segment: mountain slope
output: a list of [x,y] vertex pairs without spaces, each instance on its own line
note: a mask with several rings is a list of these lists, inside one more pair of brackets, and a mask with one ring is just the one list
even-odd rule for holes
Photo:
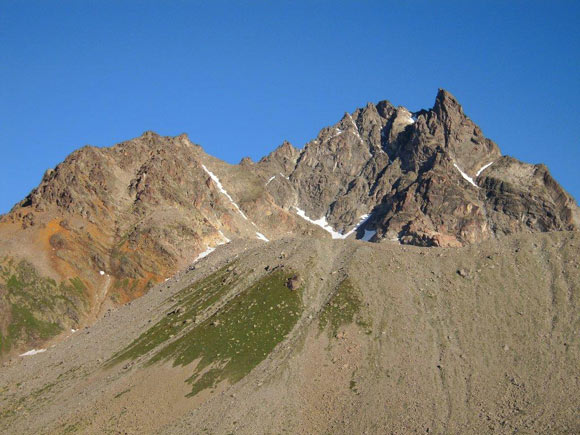
[[0,314],[0,356],[43,344],[50,337],[91,323],[108,309],[142,296],[155,284],[176,273],[221,244],[240,239],[268,241],[291,236],[364,238],[373,242],[398,243],[425,246],[460,246],[521,232],[576,230],[580,227],[579,211],[573,199],[557,184],[543,165],[529,165],[501,155],[498,147],[464,113],[456,99],[446,91],[439,90],[433,108],[413,113],[384,101],[347,113],[336,125],[325,128],[301,150],[286,142],[255,164],[246,158],[238,165],[230,165],[208,155],[185,135],[165,138],[151,132],[109,148],[84,147],[75,152],[53,170],[48,170],[39,186],[0,221]]
[[353,241],[294,238],[266,243],[239,240],[222,247],[191,269],[152,289],[147,295],[106,315],[94,325],[41,354],[15,361],[0,370],[0,430],[9,433],[115,432],[140,433],[280,433],[383,433],[400,432],[463,433],[576,433],[579,429],[580,368],[579,315],[580,290],[579,232],[554,232],[547,234],[521,234],[466,247],[434,249]]

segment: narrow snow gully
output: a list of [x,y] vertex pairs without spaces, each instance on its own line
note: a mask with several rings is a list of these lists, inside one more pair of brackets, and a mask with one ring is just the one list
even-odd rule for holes
[[217,187],[220,192],[225,195],[234,206],[240,214],[245,220],[248,220],[247,216],[245,215],[237,204],[224,188],[219,179],[214,173],[209,170],[206,166],[202,164],[202,167],[204,170],[210,177],[213,180]]
[[472,178],[467,174],[454,162],[453,164],[455,168],[459,171],[463,178],[470,183],[470,184],[479,189],[479,186],[474,182],[473,178]]
[[[202,167],[204,170],[210,177],[216,185],[218,189],[221,193],[227,197],[230,202],[236,209],[243,218],[248,221],[257,229],[259,229],[254,222],[248,219],[248,218],[229,194],[225,189],[222,184],[219,178],[202,163]],[[201,254],[194,262],[210,254],[216,248],[209,248]],[[261,240],[268,242],[270,241],[261,233],[256,231],[256,237]],[[266,185],[275,178],[271,177],[266,184]],[[220,234],[224,237],[222,233],[220,230]],[[226,240],[229,242],[229,239]]]
[[370,216],[368,213],[362,216],[357,224],[348,232],[343,234],[338,232],[331,227],[328,223],[325,216],[322,216],[321,218],[314,220],[307,216],[304,210],[303,210],[295,206],[293,207],[296,211],[297,215],[309,222],[320,227],[326,231],[330,233],[333,239],[345,239],[355,232],[359,227],[367,221]]

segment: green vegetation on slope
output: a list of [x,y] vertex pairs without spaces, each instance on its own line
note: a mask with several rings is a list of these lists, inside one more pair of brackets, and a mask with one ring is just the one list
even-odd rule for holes
[[77,325],[80,317],[79,313],[87,308],[87,298],[86,289],[83,283],[78,277],[66,282],[56,283],[53,279],[40,276],[33,265],[25,261],[16,262],[13,258],[5,257],[0,262],[0,308],[4,316],[0,321],[0,354],[7,352],[13,348],[30,341],[39,341],[48,339],[56,335],[66,328]]
[[[234,383],[241,379],[263,360],[290,332],[300,317],[302,310],[301,290],[293,291],[287,288],[285,283],[295,273],[282,271],[273,271],[230,300],[214,314],[199,324],[188,323],[188,319],[193,320],[196,314],[219,301],[235,283],[227,269],[222,269],[179,294],[183,299],[171,312],[121,353],[115,356],[112,363],[141,356],[163,344],[179,332],[184,332],[177,339],[164,346],[150,359],[149,364],[172,359],[174,365],[184,366],[197,361],[193,374],[187,381],[192,384],[192,396],[225,380]],[[175,322],[171,317],[178,317]]]
[[319,319],[319,327],[322,332],[329,325],[329,330],[332,335],[336,334],[341,326],[347,324],[355,322],[362,327],[367,327],[371,326],[362,318],[361,313],[362,296],[359,290],[355,288],[348,278],[341,282],[329,300],[322,309]]
[[232,270],[234,265],[224,266],[224,267],[205,278],[182,290],[174,296],[179,301],[172,306],[170,312],[125,349],[113,356],[108,365],[112,365],[127,360],[134,360],[148,353],[180,332],[189,325],[194,323],[199,314],[218,301],[231,290],[235,282],[229,278],[228,269]]
[[229,302],[224,308],[165,348],[153,360],[174,359],[174,365],[187,365],[199,359],[193,374],[188,380],[193,386],[191,396],[204,389],[215,386],[218,382],[226,379],[233,383],[241,379],[263,360],[286,336],[292,329],[301,315],[302,305],[300,292],[287,289],[285,282],[294,274],[277,271],[266,276]]

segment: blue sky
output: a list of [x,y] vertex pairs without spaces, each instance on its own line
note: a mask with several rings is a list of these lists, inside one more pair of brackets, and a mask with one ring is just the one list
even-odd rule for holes
[[324,126],[334,123],[347,111],[384,99],[413,110],[432,107],[438,87],[446,88],[458,98],[467,113],[505,153],[531,163],[545,162],[557,180],[578,199],[580,195],[580,123],[577,118],[580,95],[580,2],[574,1],[321,1],[111,1],[65,0],[57,2],[1,0],[0,13],[0,213],[5,212],[37,185],[46,169],[56,165],[72,151],[85,144],[108,146],[152,130],[167,136],[185,132],[207,152],[235,164],[245,155],[257,160],[286,139],[300,148]]

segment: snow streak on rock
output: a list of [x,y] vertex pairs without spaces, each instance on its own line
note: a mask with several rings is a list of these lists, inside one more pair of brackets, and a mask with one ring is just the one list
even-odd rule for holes
[[294,207],[298,215],[309,222],[314,224],[320,227],[326,231],[330,233],[333,239],[345,239],[356,231],[360,225],[361,225],[369,218],[368,214],[361,216],[360,220],[348,233],[342,234],[334,230],[328,223],[325,216],[323,216],[316,220],[309,218],[305,213],[305,211],[297,207]]
[[214,182],[218,188],[219,191],[227,197],[244,219],[248,220],[247,216],[244,214],[240,208],[233,199],[223,187],[218,177],[213,173],[209,170],[208,170],[206,166],[202,164],[202,166],[205,171],[211,178]]
[[262,233],[258,232],[256,232],[256,234],[257,238],[266,242],[269,242],[269,239],[265,237]]
[[215,246],[215,247],[208,246],[207,249],[198,255],[193,262],[194,263],[207,256],[213,252],[219,246],[229,243],[230,241],[222,232],[221,230],[217,230],[222,238],[222,241],[218,242]]
[[466,180],[475,187],[478,188],[480,188],[479,187],[469,175],[462,171],[456,163],[453,163],[454,167],[458,170],[464,179]]
[[208,247],[207,249],[198,255],[194,261],[194,263],[207,256],[212,253],[215,249],[214,247]]
[[486,169],[494,163],[494,161],[491,162],[485,165],[477,171],[476,176],[477,177]]
[[46,349],[41,349],[35,350],[37,349],[33,349],[31,350],[26,352],[22,354],[19,355],[22,356],[30,356],[35,355],[39,353],[42,353],[46,351]]

